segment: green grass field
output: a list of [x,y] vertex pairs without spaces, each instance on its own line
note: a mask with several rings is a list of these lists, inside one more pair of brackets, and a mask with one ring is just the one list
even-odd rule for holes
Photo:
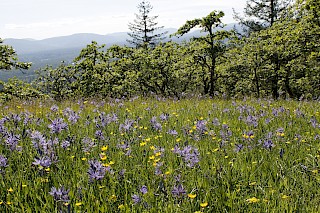
[[69,101],[58,103],[51,101],[14,101],[0,105],[0,212],[320,212],[319,172],[320,144],[320,103],[314,102],[279,101],[249,99],[240,101],[192,98],[188,100],[158,99],[154,98],[146,99],[137,98],[129,100]]

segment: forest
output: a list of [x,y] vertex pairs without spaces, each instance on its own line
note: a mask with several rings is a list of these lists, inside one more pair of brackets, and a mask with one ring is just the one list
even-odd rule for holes
[[[297,99],[301,98],[316,99],[320,96],[319,43],[320,37],[319,22],[319,0],[298,0],[294,2],[287,0],[261,0],[247,2],[244,15],[234,14],[243,28],[240,32],[233,30],[225,31],[221,20],[224,15],[224,11],[213,11],[205,17],[189,20],[172,35],[168,35],[164,32],[158,33],[161,28],[156,21],[157,16],[151,16],[152,7],[149,2],[143,1],[138,6],[139,10],[134,21],[129,26],[131,40],[127,40],[130,45],[119,46],[115,45],[105,49],[105,44],[99,44],[95,41],[83,48],[71,64],[63,62],[57,66],[48,65],[37,70],[35,80],[31,82],[13,78],[1,83],[1,96],[4,101],[15,97],[21,98],[34,97],[51,97],[58,100],[74,97],[89,97],[93,96],[108,97],[132,97],[136,95],[156,95],[181,97],[191,93],[211,96],[228,97],[255,97],[290,98]],[[1,54],[0,70],[28,69],[32,64],[19,62],[12,46],[4,45],[1,40],[0,50]],[[193,38],[187,41],[178,43],[171,41],[163,42],[165,38],[179,37],[186,34],[195,28],[200,29],[204,32],[203,36]]]

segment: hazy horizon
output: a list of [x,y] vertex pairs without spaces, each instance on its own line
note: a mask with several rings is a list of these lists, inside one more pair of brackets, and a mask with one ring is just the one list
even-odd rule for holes
[[[5,39],[9,38],[24,39],[31,39],[40,40],[53,37],[70,35],[80,33],[91,33],[103,35],[119,32],[128,32],[128,23],[133,21],[135,18],[134,14],[138,12],[137,6],[142,0],[119,0],[116,5],[110,1],[96,0],[87,1],[81,0],[1,0],[0,7],[4,9],[0,14],[0,38]],[[204,17],[214,10],[221,10],[226,14],[222,21],[226,24],[237,22],[233,18],[233,8],[238,12],[242,12],[245,5],[246,0],[215,1],[205,0],[150,0],[153,9],[150,15],[153,16],[157,15],[159,16],[156,20],[160,26],[167,28],[178,28],[184,24],[187,20]]]

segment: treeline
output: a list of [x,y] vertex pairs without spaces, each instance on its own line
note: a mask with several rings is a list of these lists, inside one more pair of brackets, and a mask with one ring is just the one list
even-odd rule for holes
[[215,28],[223,26],[221,19],[225,14],[220,11],[214,11],[205,17],[188,21],[172,36],[180,36],[189,32],[192,28],[200,27],[207,35],[180,44],[172,42],[161,43],[161,41],[155,43],[146,37],[141,38],[142,42],[135,47],[129,47],[113,46],[107,49],[102,45],[93,42],[81,51],[72,64],[62,64],[56,68],[48,66],[37,71],[39,77],[30,84],[13,78],[6,83],[2,82],[2,96],[7,99],[13,96],[21,97],[40,96],[45,94],[57,99],[72,97],[80,97],[106,96],[117,97],[154,94],[165,96],[179,96],[190,93],[196,93],[213,96],[220,94],[230,97],[241,97],[246,96],[282,98],[320,98],[320,5],[319,0],[298,0],[294,3],[287,1],[272,1],[263,0],[249,2],[245,11],[250,18],[237,17],[244,28],[245,34],[241,34],[234,31],[215,30]]

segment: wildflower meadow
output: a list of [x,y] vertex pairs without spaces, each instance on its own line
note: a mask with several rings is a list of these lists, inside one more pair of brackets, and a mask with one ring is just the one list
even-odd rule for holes
[[57,102],[47,100],[11,101],[0,104],[0,212],[204,212],[320,212],[319,172],[320,144],[320,103],[315,101],[277,101],[265,99],[226,100],[194,97],[190,99],[156,98],[143,98],[138,97],[130,99],[81,100]]

